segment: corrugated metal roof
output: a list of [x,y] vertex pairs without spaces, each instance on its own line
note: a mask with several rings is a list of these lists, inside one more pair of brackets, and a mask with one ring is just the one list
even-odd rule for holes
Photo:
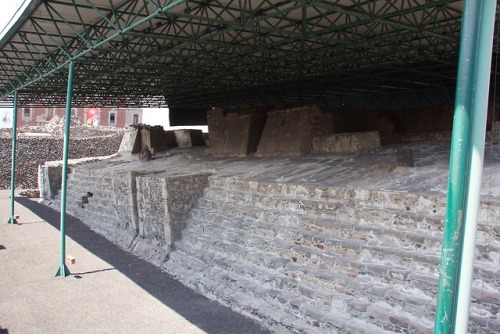
[[353,0],[321,1],[317,0],[287,1],[221,0],[176,1],[169,0],[33,0],[12,28],[0,41],[0,99],[9,99],[15,90],[20,91],[20,104],[63,105],[66,97],[67,64],[71,59],[75,60],[73,104],[109,106],[115,105],[148,106],[166,105],[184,107],[239,106],[292,104],[308,101],[336,101],[383,94],[417,94],[454,88],[459,42],[462,1],[444,0],[397,0],[385,1]]

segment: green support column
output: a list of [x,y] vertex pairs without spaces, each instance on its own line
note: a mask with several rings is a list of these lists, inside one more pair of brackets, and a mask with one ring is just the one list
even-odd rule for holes
[[[486,110],[478,110],[487,107],[487,101],[481,101],[489,90],[489,75],[491,60],[491,49],[493,36],[491,26],[495,18],[496,1],[484,1],[466,0],[464,4],[463,12],[459,61],[451,151],[446,214],[444,222],[443,241],[434,333],[466,333],[466,328],[456,329],[457,320],[458,286],[461,264],[462,240],[464,236],[464,220],[469,210],[469,189],[468,185],[472,182],[481,182],[479,173],[479,180],[475,179],[478,173],[471,173],[471,156],[473,151],[478,149],[471,146],[471,134],[476,133],[481,133],[480,128],[486,126]],[[489,53],[485,47],[480,48],[480,43],[490,43]],[[484,134],[481,141],[484,148]]]
[[453,328],[455,333],[468,333],[468,324],[474,266],[474,261],[476,253],[476,235],[480,203],[484,154],[490,85],[491,64],[495,22],[496,1],[481,1],[482,5],[481,12],[481,23],[479,35],[477,56],[478,58],[474,84],[472,122],[470,148],[468,153],[469,175],[466,186],[467,190],[466,197],[467,199],[461,238],[461,250],[458,270],[456,308]]
[[12,127],[12,146],[11,179],[11,193],[10,212],[10,216],[8,224],[18,224],[14,216],[14,203],[15,175],[16,150],[17,142],[17,118],[18,98],[18,94],[17,90],[14,94],[13,118]]
[[65,232],[66,210],[66,197],[67,183],[68,161],[68,155],[70,128],[72,91],[73,85],[73,81],[74,61],[71,61],[69,65],[66,108],[65,117],[65,129],[64,140],[63,157],[62,180],[61,198],[60,239],[60,262],[59,267],[55,275],[57,277],[67,277],[70,273],[65,263]]

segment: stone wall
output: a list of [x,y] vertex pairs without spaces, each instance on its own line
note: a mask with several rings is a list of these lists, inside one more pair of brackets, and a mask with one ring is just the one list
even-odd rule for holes
[[40,192],[41,198],[48,200],[55,198],[61,188],[62,180],[62,162],[48,162],[38,166],[38,185]]
[[112,180],[112,183],[115,201],[115,205],[118,222],[118,226],[124,229],[132,231],[136,234],[138,234],[139,230],[138,210],[136,198],[137,194],[136,177],[138,176],[138,172],[114,172]]
[[175,147],[181,147],[204,146],[206,145],[202,130],[186,130],[164,131],[163,126],[153,126],[137,125],[126,128],[118,153],[121,155],[125,156],[139,153],[144,147],[148,147],[152,154],[165,151],[170,148]]
[[400,142],[403,135],[405,139],[413,138],[418,139],[417,137],[410,137],[406,134],[417,133],[451,132],[453,117],[453,106],[448,104],[439,106],[422,109],[413,109],[382,111],[372,111],[349,109],[333,110],[334,128],[334,133],[351,132],[355,132],[378,131],[383,145]]
[[324,116],[320,108],[316,106],[307,106],[305,107],[294,108],[269,112],[267,121],[256,152],[256,156],[298,156],[312,152],[312,137],[314,133],[324,134],[332,131],[333,125],[328,122],[333,119],[329,116]]
[[348,133],[338,134],[316,137],[313,138],[313,149],[314,153],[353,153],[374,151],[381,147],[379,133],[376,131],[369,131],[371,132]]
[[[18,138],[17,143],[16,172],[15,187],[23,189],[33,189],[38,187],[38,166],[43,164],[47,161],[51,161],[62,160],[63,154],[63,139],[59,138],[38,136],[34,137],[23,136]],[[70,140],[69,149],[69,159],[76,159],[88,157],[108,156],[117,153],[122,137],[122,132],[112,135],[90,138],[76,138]],[[11,180],[11,162],[12,138],[0,138],[0,189],[9,189]]]
[[166,242],[170,238],[165,236],[166,233],[164,223],[167,219],[168,213],[166,189],[166,180],[163,178],[157,178],[153,176],[141,176],[137,178],[137,202],[139,222],[139,236],[152,239],[159,241]]
[[203,132],[200,130],[196,130],[184,129],[182,130],[177,130],[173,131],[176,141],[177,147],[185,147],[202,146],[206,146],[205,140],[203,136]]
[[161,175],[148,175],[137,177],[137,202],[139,221],[139,235],[143,237],[152,239],[163,242],[170,246],[178,239],[188,217],[188,212],[201,196],[208,183],[208,174],[185,175],[172,177],[163,176]]
[[240,113],[235,112],[224,115],[223,109],[215,109],[208,112],[208,122],[210,137],[210,148],[209,152],[215,155],[221,155],[238,156],[250,154],[256,151],[264,126],[266,119],[266,115],[261,109],[253,112],[243,111]]
[[124,155],[129,155],[139,153],[141,150],[141,136],[139,136],[139,128],[131,126],[125,129],[121,143],[117,154]]
[[[131,251],[150,262],[159,265],[164,262],[173,245],[174,241],[179,238],[188,218],[188,213],[202,195],[204,189],[208,184],[209,173],[170,176],[163,174],[140,174],[136,172],[113,171],[103,174],[97,173],[84,165],[73,168],[68,180],[67,207],[68,212],[76,216],[94,229],[122,247]],[[46,179],[41,188],[41,192],[48,195],[44,199],[59,209],[60,194],[53,199],[50,196],[50,184],[57,180]],[[86,204],[81,202],[81,198],[87,191],[93,193]],[[61,176],[56,174],[47,172],[46,175]]]
[[168,216],[165,223],[170,230],[170,240],[166,239],[167,243],[169,242],[173,243],[180,238],[181,232],[185,227],[191,208],[196,204],[198,200],[203,194],[204,189],[208,186],[208,178],[210,174],[196,174],[194,175],[186,175],[174,177],[170,177],[166,179],[166,188]]

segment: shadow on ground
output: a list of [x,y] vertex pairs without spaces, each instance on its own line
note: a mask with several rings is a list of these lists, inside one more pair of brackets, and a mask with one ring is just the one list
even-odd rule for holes
[[[207,333],[228,334],[247,334],[270,333],[252,320],[232,311],[228,308],[206,298],[186,287],[155,266],[144,260],[119,248],[104,237],[93,231],[80,220],[68,215],[66,219],[66,235],[122,273],[164,304]],[[60,212],[27,198],[15,197],[15,201],[32,211],[55,228],[59,229]],[[76,273],[77,278],[86,273]],[[0,334],[5,333],[0,330]]]

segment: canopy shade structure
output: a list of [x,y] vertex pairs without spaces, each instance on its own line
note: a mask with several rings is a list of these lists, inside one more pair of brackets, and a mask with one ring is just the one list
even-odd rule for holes
[[282,105],[309,102],[325,102],[340,103],[361,98],[383,99],[390,94],[397,94],[400,100],[442,97],[444,91],[452,100],[455,85],[461,20],[462,1],[446,0],[402,0],[380,1],[358,0],[296,0],[292,1],[214,0],[183,1],[162,0],[32,0],[19,19],[0,39],[0,100],[11,101],[14,92],[19,91],[19,105],[61,106],[65,104],[68,62],[74,60],[73,106],[159,106],[209,108],[216,106],[229,108],[262,105]]

